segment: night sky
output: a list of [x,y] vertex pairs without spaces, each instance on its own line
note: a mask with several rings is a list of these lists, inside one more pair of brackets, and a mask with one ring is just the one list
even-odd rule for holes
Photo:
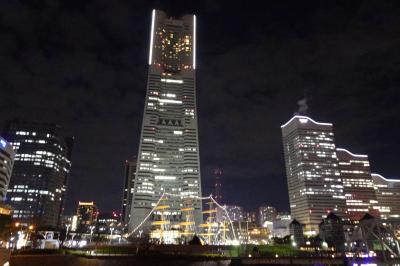
[[16,118],[57,123],[63,126],[68,134],[75,137],[66,213],[72,213],[78,200],[94,200],[102,211],[119,210],[121,206],[124,160],[137,153],[145,97],[151,8],[161,9],[176,17],[189,12],[197,14],[198,29],[197,44],[197,83],[200,147],[203,194],[211,194],[213,182],[213,167],[223,167],[222,191],[225,203],[242,205],[247,210],[252,210],[262,204],[270,204],[282,210],[289,210],[280,125],[289,120],[298,107],[296,102],[307,94],[309,107],[308,115],[318,121],[334,123],[337,146],[369,155],[372,171],[380,173],[389,178],[400,176],[399,152],[400,148],[400,10],[398,1],[235,1],[118,1],[114,0],[84,1],[34,1],[0,0],[0,127],[8,119]]

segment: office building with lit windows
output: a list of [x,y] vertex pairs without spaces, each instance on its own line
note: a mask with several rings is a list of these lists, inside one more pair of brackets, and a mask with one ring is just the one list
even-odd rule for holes
[[79,201],[76,213],[77,219],[77,231],[83,233],[92,231],[91,230],[91,226],[95,226],[97,222],[97,220],[99,213],[96,205],[93,201],[91,202],[83,202]]
[[266,222],[269,222],[271,224],[275,220],[277,216],[277,212],[276,208],[272,206],[265,205],[259,207],[259,224],[262,226],[264,226]]
[[128,224],[130,216],[131,205],[133,196],[134,185],[136,172],[137,159],[138,158],[134,157],[132,159],[128,160],[125,161],[124,189],[123,194],[122,209],[121,216],[121,220],[124,224]]
[[377,201],[379,202],[379,207],[380,215],[382,219],[400,219],[400,179],[388,179],[379,174],[375,174],[371,174],[374,184]]
[[354,154],[345,149],[337,148],[336,151],[339,162],[339,168],[343,184],[344,193],[346,201],[346,206],[345,217],[349,218],[352,221],[359,221],[367,212],[374,216],[379,216],[378,206],[378,202],[376,198],[373,181],[371,176],[369,159],[367,155]]
[[15,154],[15,153],[11,145],[4,139],[0,137],[0,205],[5,200],[12,172],[14,162]]
[[53,124],[15,121],[11,121],[6,126],[4,132],[4,137],[12,146],[16,153],[14,165],[7,196],[7,203],[11,205],[13,209],[13,219],[26,224],[34,224],[38,226],[50,226],[57,227],[59,223],[63,208],[67,186],[67,181],[71,165],[71,154],[73,139],[63,136],[63,130],[60,126]]
[[292,217],[305,226],[304,233],[309,235],[318,234],[318,226],[322,219],[330,212],[335,212],[342,216],[345,206],[345,199],[343,191],[343,186],[338,165],[333,129],[332,123],[319,123],[306,116],[298,116],[296,115],[285,124],[281,126],[286,170],[291,213]]
[[[162,11],[152,10],[147,88],[138,157],[138,162],[129,225],[131,230],[137,227],[150,212],[158,200],[163,194],[167,196],[163,202],[169,209],[163,211],[163,218],[169,221],[171,226],[182,221],[181,208],[186,204],[194,208],[193,215],[194,219],[197,224],[202,222],[201,201],[195,197],[201,196],[201,189],[198,134],[196,100],[196,15],[185,15],[178,19],[172,18]],[[160,219],[161,214],[157,210],[144,225],[144,230],[149,227],[151,221]]]

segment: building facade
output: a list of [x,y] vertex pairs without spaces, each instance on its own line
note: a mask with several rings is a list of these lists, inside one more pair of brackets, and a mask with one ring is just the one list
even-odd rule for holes
[[257,213],[258,212],[252,211],[248,212],[245,212],[244,215],[244,221],[249,222],[247,223],[251,223],[255,225],[257,224],[258,226],[258,221],[259,221]]
[[[167,217],[165,211],[162,218],[169,220],[172,225],[182,221],[183,219],[180,209],[187,204],[194,208],[193,216],[196,223],[200,224],[202,220],[202,207],[201,202],[197,197],[201,196],[201,186],[196,99],[196,15],[185,15],[179,19],[170,18],[166,13],[154,9],[152,13],[151,26],[148,76],[146,97],[138,156],[138,163],[129,226],[132,231],[138,226],[151,211],[155,204],[162,195],[169,195],[164,203],[170,207]],[[161,214],[155,212],[143,226],[143,229],[149,228],[150,221],[160,219]]]
[[283,144],[291,213],[292,217],[305,226],[305,234],[314,235],[318,233],[318,226],[322,219],[331,211],[342,214],[345,209],[345,199],[343,191],[343,185],[340,174],[334,138],[333,127],[332,123],[319,123],[306,116],[295,116],[285,124],[281,126],[283,139]]
[[265,222],[269,222],[271,223],[275,220],[277,216],[277,212],[276,208],[272,206],[265,205],[259,207],[259,224],[262,226],[264,226]]
[[0,205],[6,198],[7,191],[9,184],[12,172],[14,162],[15,154],[15,153],[11,145],[4,139],[0,137]]
[[71,155],[73,139],[64,136],[63,129],[59,126],[54,124],[10,121],[4,131],[4,138],[9,141],[16,153],[13,172],[11,178],[8,190],[7,201],[14,209],[13,214],[14,219],[26,224],[34,224],[37,226],[47,226],[58,227],[64,204],[68,177],[71,165]]
[[343,184],[346,201],[346,206],[345,217],[349,218],[352,221],[359,221],[367,212],[375,216],[379,215],[378,206],[378,202],[376,198],[373,180],[372,179],[370,169],[370,164],[367,155],[354,154],[345,149],[337,148],[336,150],[339,163],[339,168]]
[[342,219],[338,216],[333,213],[329,213],[326,218],[325,217],[319,226],[320,236],[321,240],[327,243],[329,247],[332,247],[337,251],[343,252],[345,248],[344,242],[345,244],[344,225]]
[[125,161],[124,189],[123,194],[122,207],[121,216],[121,220],[123,224],[127,224],[129,223],[131,207],[133,196],[135,178],[137,167],[137,157]]
[[79,201],[76,213],[77,219],[77,231],[82,233],[86,232],[90,232],[90,227],[96,225],[99,212],[98,211],[96,204],[93,202],[83,202]]
[[292,222],[292,218],[290,214],[286,213],[278,213],[276,220],[272,222],[272,224],[269,222],[266,223],[266,227],[270,228],[271,233],[273,237],[283,238],[284,237],[290,234],[290,223]]
[[379,174],[371,174],[374,184],[376,195],[377,200],[379,203],[379,207],[380,215],[382,219],[400,219],[400,179],[388,179]]

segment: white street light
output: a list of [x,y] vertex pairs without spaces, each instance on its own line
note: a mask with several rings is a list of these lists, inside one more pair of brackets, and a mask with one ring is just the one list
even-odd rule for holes
[[92,238],[93,232],[95,228],[95,226],[91,226],[89,227],[90,229],[90,244],[92,242]]
[[112,227],[110,229],[110,244],[112,242],[112,238],[113,232],[115,229],[116,228]]

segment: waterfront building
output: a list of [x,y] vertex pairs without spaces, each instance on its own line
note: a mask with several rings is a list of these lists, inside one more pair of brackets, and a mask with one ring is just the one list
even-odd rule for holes
[[303,229],[303,225],[300,223],[295,219],[289,224],[290,235],[292,236],[293,246],[299,246],[304,244],[304,238]]
[[367,155],[354,154],[345,149],[337,148],[336,151],[339,162],[339,168],[342,181],[343,181],[344,193],[346,200],[346,214],[345,216],[353,222],[358,222],[367,212],[375,216],[379,215],[378,210],[378,202],[375,194],[374,185],[371,175],[370,168],[370,164]]
[[4,132],[4,137],[12,146],[16,153],[14,165],[7,196],[7,203],[11,205],[13,209],[12,218],[24,224],[33,224],[36,226],[48,226],[57,227],[60,223],[60,219],[63,212],[68,179],[71,165],[71,157],[73,138],[64,136],[64,130],[59,125],[47,123],[26,122],[18,121],[11,121],[6,126]]
[[341,218],[333,213],[329,213],[327,217],[323,219],[319,226],[319,236],[322,240],[322,241],[326,242],[329,247],[333,247],[337,251],[343,251],[345,247],[344,245],[345,241],[344,228],[344,224]]
[[[162,11],[152,10],[147,88],[138,156],[138,163],[134,188],[129,226],[131,231],[141,225],[143,230],[149,229],[152,222],[162,219],[170,222],[163,230],[167,230],[185,220],[180,208],[189,206],[194,208],[193,213],[194,221],[199,225],[202,221],[202,207],[200,198],[201,188],[197,117],[196,96],[196,15],[185,15],[178,19],[172,18]],[[169,207],[168,213],[156,211],[151,216],[144,224],[140,224],[150,212],[162,195],[166,196],[162,204]]]
[[128,160],[125,161],[124,181],[124,185],[123,196],[122,205],[121,220],[123,224],[128,224],[130,218],[131,204],[132,203],[135,179],[137,162],[137,158],[133,157],[132,159]]
[[371,174],[374,184],[377,201],[379,202],[379,207],[380,215],[382,219],[393,219],[400,220],[400,179],[388,179],[379,174]]
[[329,212],[334,211],[342,214],[345,209],[345,199],[343,191],[343,186],[338,165],[333,129],[332,123],[323,123],[317,122],[308,117],[296,115],[281,127],[282,131],[285,162],[287,177],[291,215],[298,221],[305,226],[305,234],[310,235],[316,235],[318,232],[318,226],[322,218],[326,217]]
[[2,204],[6,197],[7,191],[9,184],[13,168],[15,153],[11,145],[4,139],[0,137],[0,205]]

